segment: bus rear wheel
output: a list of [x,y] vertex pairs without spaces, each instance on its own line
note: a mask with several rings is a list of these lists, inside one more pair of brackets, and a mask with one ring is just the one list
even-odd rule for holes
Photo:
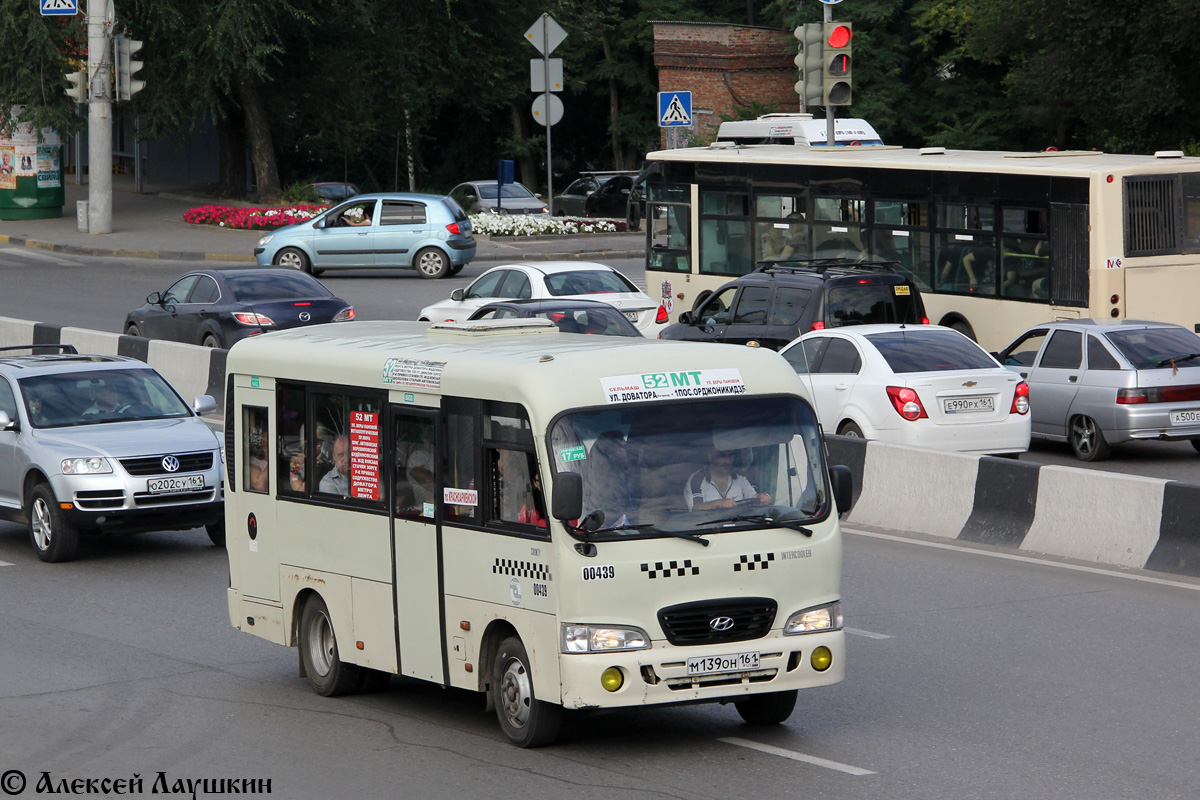
[[562,706],[538,700],[535,693],[528,656],[521,640],[514,636],[503,640],[497,649],[492,666],[492,689],[497,716],[503,731],[513,744],[523,748],[543,746],[552,743],[557,737],[561,722]]
[[323,696],[337,696],[353,692],[358,688],[361,677],[358,665],[344,663],[340,660],[334,628],[328,609],[322,598],[314,594],[305,604],[300,621],[299,640],[300,654],[307,677],[314,691]]
[[794,709],[798,694],[797,690],[791,690],[758,695],[735,702],[735,708],[744,721],[751,725],[774,725],[782,723],[790,716]]

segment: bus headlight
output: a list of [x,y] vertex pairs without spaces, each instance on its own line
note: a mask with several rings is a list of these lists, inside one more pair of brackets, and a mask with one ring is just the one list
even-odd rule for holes
[[840,630],[843,626],[843,618],[840,606],[840,600],[835,602],[795,612],[787,620],[783,629],[783,635],[794,635],[835,630]]
[[607,652],[649,649],[651,645],[649,636],[639,628],[628,626],[601,626],[564,623],[562,627],[562,653],[584,653]]
[[108,460],[102,457],[92,457],[88,458],[74,458],[62,460],[61,472],[66,475],[97,474],[109,474],[113,471]]

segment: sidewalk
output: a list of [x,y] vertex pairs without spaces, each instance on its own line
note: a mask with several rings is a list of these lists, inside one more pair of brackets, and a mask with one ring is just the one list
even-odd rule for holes
[[[264,232],[239,230],[185,223],[182,215],[189,209],[215,202],[203,195],[202,187],[147,184],[145,194],[134,193],[132,176],[113,176],[112,234],[94,235],[77,231],[76,201],[88,199],[88,185],[75,185],[74,176],[66,175],[64,217],[44,220],[0,220],[0,243],[77,255],[172,260],[254,263],[253,248]],[[595,260],[641,258],[645,252],[644,232],[538,237],[499,237],[477,236],[478,247],[475,261],[504,261],[578,259]]]

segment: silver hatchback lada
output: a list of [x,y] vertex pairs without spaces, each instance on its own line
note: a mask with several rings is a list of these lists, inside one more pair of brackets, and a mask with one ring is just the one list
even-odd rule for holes
[[191,408],[158,372],[141,361],[118,356],[76,354],[70,346],[53,345],[48,355],[43,346],[0,349],[27,353],[0,352],[0,518],[28,524],[34,549],[43,561],[55,562],[73,559],[83,532],[128,533],[205,527],[214,544],[224,544],[222,454],[218,437],[198,416],[217,408],[212,396],[197,396]]

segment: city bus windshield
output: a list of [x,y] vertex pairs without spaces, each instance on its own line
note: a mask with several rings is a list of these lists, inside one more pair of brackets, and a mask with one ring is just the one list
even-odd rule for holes
[[644,536],[676,535],[683,531],[703,536],[746,527],[795,527],[824,517],[830,508],[817,422],[810,405],[795,397],[746,397],[683,403],[648,403],[570,413],[560,418],[551,428],[548,444],[555,472],[578,472],[583,478],[584,515],[602,511],[603,521],[590,538],[597,540]]

